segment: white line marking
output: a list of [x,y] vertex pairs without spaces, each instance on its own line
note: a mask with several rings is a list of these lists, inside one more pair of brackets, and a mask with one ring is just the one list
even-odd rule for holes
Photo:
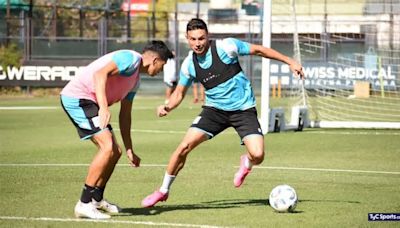
[[[151,133],[166,134],[184,134],[187,132],[185,131],[179,131],[163,130],[150,130],[136,129],[132,129],[131,132],[147,133]],[[114,129],[119,131],[121,129]]]
[[[384,132],[374,131],[376,132],[370,131],[361,132],[343,131],[309,131],[305,130],[304,133],[313,134],[322,134],[345,135],[400,135],[400,132]],[[56,110],[61,108],[57,106],[0,106],[0,110]],[[170,134],[183,134],[187,132],[185,131],[174,131],[152,130],[146,130],[134,129],[133,132],[151,133]],[[156,109],[153,107],[142,107],[138,106],[140,107],[134,107],[133,110],[149,110]],[[168,122],[173,121],[171,120],[157,120],[160,122]],[[187,109],[191,109],[194,107],[188,107]],[[234,132],[229,132],[229,134],[234,134]],[[179,109],[185,109],[185,108],[186,107],[182,107]],[[181,121],[183,120],[172,120],[174,121]],[[192,121],[187,119],[187,122]],[[118,130],[120,129],[116,129],[114,130]]]
[[15,220],[36,221],[40,221],[61,222],[77,222],[82,223],[80,222],[93,223],[100,223],[121,224],[132,224],[137,225],[158,226],[180,227],[189,227],[210,228],[219,228],[219,226],[205,225],[187,224],[177,223],[155,222],[140,221],[118,220],[98,220],[84,219],[62,218],[36,217],[38,218],[32,217],[26,217],[4,216],[0,216],[0,220]]
[[[133,105],[132,109],[133,111],[136,110],[152,110],[156,111],[157,109],[157,105],[156,105],[153,107],[149,107],[139,106],[141,105],[137,106]],[[184,107],[179,107],[180,110],[187,109],[191,110],[195,108],[190,106],[188,107],[186,107],[182,106]],[[198,108],[199,110],[201,109],[199,108]]]
[[310,168],[290,167],[272,167],[258,166],[254,166],[254,168],[261,169],[267,169],[286,170],[294,170],[313,171],[332,172],[341,172],[360,173],[364,173],[383,174],[389,174],[400,175],[400,172],[390,171],[379,171],[363,170],[359,170],[339,169],[332,169],[314,168]]
[[[312,134],[322,134],[343,135],[384,135],[382,136],[391,135],[400,135],[400,132],[349,132],[341,132],[335,131],[337,132],[321,131],[303,131],[303,133]],[[158,130],[138,129],[133,129],[130,131],[135,132],[144,133],[165,134],[184,134],[187,132],[185,131],[162,130]],[[221,133],[222,134],[237,134],[235,131],[231,130],[226,130]],[[113,128],[114,130],[119,131],[121,130],[118,128]],[[170,121],[174,121],[176,120],[172,120]]]
[[[400,175],[400,172],[394,171],[384,171],[362,170],[339,169],[310,168],[303,167],[276,167],[258,166],[254,166],[254,168],[259,169],[283,170],[295,170],[310,171],[333,172],[338,172],[361,173],[384,174]],[[35,163],[30,164],[28,163],[4,163],[0,165],[0,167],[87,167],[91,164],[76,163],[78,164],[67,164],[59,163],[61,164],[39,163],[35,164]],[[141,164],[141,167],[165,167],[168,165],[160,164]],[[117,164],[117,166],[122,167],[131,167],[131,164]],[[236,165],[235,168],[239,168]]]
[[[27,163],[10,163],[8,164],[0,164],[0,167],[87,167],[91,164],[78,164],[80,163],[74,164],[65,164],[59,163],[61,164],[53,163],[55,164],[45,163],[36,163],[31,164]],[[140,167],[165,167],[168,165],[158,164],[141,164]],[[131,167],[131,165],[129,164],[117,164],[117,166],[122,167]]]
[[[137,129],[132,129],[131,132],[147,133],[158,134],[184,134],[188,131],[181,131],[163,130],[155,130]],[[238,134],[235,131],[227,130],[219,134]],[[113,128],[113,130],[117,131],[121,131],[120,130],[119,128]]]
[[53,106],[12,106],[8,107],[2,106],[1,108],[0,106],[0,110],[50,110],[59,109],[59,107]]
[[[53,109],[59,109],[62,107],[56,106],[0,106],[0,110],[36,110]],[[156,110],[156,106],[152,107],[143,107],[137,106],[139,107],[132,107],[133,111],[136,110]],[[179,109],[194,109],[191,107],[182,107]]]
[[400,135],[400,132],[398,131],[387,132],[371,131],[359,132],[361,131],[309,131],[305,130],[304,133],[313,134],[323,134],[342,135]]

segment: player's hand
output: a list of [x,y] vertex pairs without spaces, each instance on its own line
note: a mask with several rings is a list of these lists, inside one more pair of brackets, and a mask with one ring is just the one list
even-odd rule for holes
[[169,112],[166,110],[166,106],[164,105],[160,105],[159,107],[158,105],[157,112],[157,116],[160,117],[166,116]]
[[111,114],[109,110],[107,109],[109,108],[100,108],[99,111],[99,117],[100,119],[99,126],[102,130],[103,129],[109,124],[111,118]]
[[294,63],[290,64],[290,68],[293,73],[301,79],[304,79],[305,78],[302,65],[296,62],[292,62]]
[[126,151],[127,155],[127,156],[132,167],[139,167],[140,165],[141,160],[140,157],[137,156],[132,150],[133,149],[129,149]]

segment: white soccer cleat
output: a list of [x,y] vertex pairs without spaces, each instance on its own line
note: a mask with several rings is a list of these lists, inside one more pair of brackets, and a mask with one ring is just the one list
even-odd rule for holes
[[121,208],[116,205],[111,203],[104,199],[99,202],[98,202],[93,199],[92,198],[92,203],[94,204],[97,209],[110,213],[120,213],[122,211]]
[[83,203],[80,201],[79,200],[75,207],[74,211],[77,218],[81,218],[100,219],[107,219],[111,218],[111,216],[107,214],[100,212],[93,203],[89,202],[90,203]]

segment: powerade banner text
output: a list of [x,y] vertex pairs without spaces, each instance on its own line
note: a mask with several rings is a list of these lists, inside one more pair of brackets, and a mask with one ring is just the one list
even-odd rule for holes
[[0,86],[32,86],[55,87],[59,87],[63,86],[75,76],[76,76],[78,72],[81,67],[73,66],[23,66],[19,68],[13,67],[7,67],[7,69],[3,69],[0,65]]
[[[367,81],[371,83],[371,87],[376,88],[380,88],[382,84],[385,89],[396,89],[398,80],[395,74],[398,71],[395,66],[386,65],[378,69],[347,66],[329,66],[318,63],[303,63],[306,80],[305,83],[306,88],[312,89],[321,88],[332,87],[332,89],[338,88],[343,89],[352,89],[354,85],[355,81]],[[0,65],[0,86],[29,86],[52,87],[62,87],[69,81],[76,76],[78,72],[83,66],[71,65],[67,66],[41,66],[27,65],[19,68],[15,67],[8,67],[4,70]],[[299,81],[293,78],[289,68],[286,64],[280,64],[272,63],[270,67],[271,71],[270,78],[270,84],[278,84],[279,80],[283,87],[289,87],[297,84]],[[261,69],[261,62],[257,62],[254,67],[255,72],[260,72],[255,77],[259,77],[262,73],[256,69]]]

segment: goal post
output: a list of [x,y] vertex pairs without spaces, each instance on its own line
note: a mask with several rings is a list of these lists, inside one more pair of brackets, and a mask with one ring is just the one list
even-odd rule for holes
[[[284,108],[281,105],[275,106],[270,105],[271,86],[270,88],[271,80],[270,76],[271,66],[271,61],[263,57],[262,62],[261,98],[261,116],[260,120],[262,129],[264,133],[281,131],[286,130],[296,130],[301,131],[305,127],[309,126],[307,102],[306,99],[306,91],[304,85],[304,80],[300,79],[290,88],[286,88],[286,94],[295,94],[286,99],[290,103],[284,102]],[[264,3],[263,26],[263,46],[270,48],[271,46],[272,20],[272,0],[265,0]],[[294,58],[299,62],[301,62],[301,57],[297,29],[297,25],[295,7],[295,0],[290,0],[291,2],[290,6],[292,13],[291,13],[294,31],[293,34]],[[280,92],[281,87],[280,80],[278,80],[278,87]],[[274,90],[276,85],[274,84]]]
[[[266,134],[269,132],[270,118],[270,105],[269,101],[270,91],[270,60],[262,57],[262,64],[261,87],[261,110],[260,123],[263,133]],[[262,30],[263,34],[262,39],[262,46],[270,48],[271,46],[272,14],[272,0],[264,0],[263,13],[263,19]]]

